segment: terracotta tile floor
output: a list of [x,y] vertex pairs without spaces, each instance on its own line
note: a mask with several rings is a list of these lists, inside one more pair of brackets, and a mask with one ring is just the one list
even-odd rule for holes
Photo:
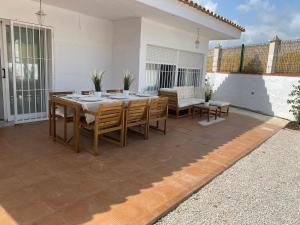
[[[19,224],[26,225],[32,224],[39,225],[46,224],[53,225],[98,224],[130,225],[151,223],[242,157],[266,140],[281,128],[271,123],[264,123],[252,118],[237,114],[231,113],[229,118],[224,122],[206,127],[202,127],[196,123],[200,119],[183,118],[178,120],[170,119],[168,125],[168,134],[165,136],[152,130],[149,141],[144,141],[142,137],[133,133],[129,133],[128,147],[123,149],[105,142],[101,142],[102,156],[95,157],[84,151],[78,154],[72,152],[70,148],[59,143],[54,143],[48,136],[48,127],[46,122],[15,126],[0,129],[0,225],[7,225]],[[85,137],[83,142],[92,143],[91,139]]]

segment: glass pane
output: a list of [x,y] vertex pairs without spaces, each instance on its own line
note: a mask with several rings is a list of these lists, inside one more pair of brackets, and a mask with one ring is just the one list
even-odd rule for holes
[[17,91],[17,110],[18,114],[23,114],[23,98],[22,91]]
[[40,90],[36,90],[36,112],[41,112],[41,91]]
[[40,47],[39,43],[40,37],[39,30],[35,29],[34,30],[34,58],[40,58]]
[[23,92],[23,96],[24,102],[23,100],[24,108],[24,113],[26,114],[30,113],[30,107],[29,109],[30,105],[30,102],[29,104],[30,98],[30,93],[29,91],[25,91]]
[[16,89],[18,90],[22,90],[22,83],[23,79],[22,72],[22,68],[21,59],[19,58],[15,58],[15,69],[16,85]]
[[27,32],[25,27],[21,27],[20,29],[21,33],[20,31],[21,39],[21,44],[20,53],[22,58],[27,58]]
[[45,58],[52,59],[52,37],[51,30],[47,30],[46,40],[47,46],[47,57]]
[[30,76],[28,66],[28,60],[27,58],[23,58],[22,64],[23,70],[23,90],[28,90],[29,88],[29,78]]
[[32,28],[28,28],[27,30],[28,38],[28,56],[29,58],[33,58],[33,32]]
[[30,109],[31,113],[35,113],[36,112],[36,108],[35,95],[35,91],[30,91]]

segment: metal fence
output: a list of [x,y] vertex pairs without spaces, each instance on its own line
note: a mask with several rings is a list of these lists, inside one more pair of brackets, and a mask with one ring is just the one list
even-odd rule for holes
[[300,73],[300,40],[296,40],[292,41],[282,41],[280,46],[278,50],[276,63],[275,68],[275,72],[278,73]]

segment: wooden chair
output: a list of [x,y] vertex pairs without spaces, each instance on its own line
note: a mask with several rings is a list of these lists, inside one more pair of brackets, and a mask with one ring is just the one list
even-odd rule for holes
[[[153,128],[159,131],[161,131],[166,135],[167,124],[168,112],[168,97],[161,97],[153,99],[152,99],[150,104],[149,111],[148,131],[149,134],[149,128]],[[163,130],[159,129],[159,122],[162,121],[164,122],[164,128]],[[149,125],[154,122],[156,122],[156,126],[154,127]]]
[[71,94],[73,93],[70,91],[66,91],[64,92],[49,92],[49,99],[48,104],[49,104],[48,108],[49,120],[49,135],[52,136],[53,132],[52,124],[52,120],[58,118],[63,118],[64,128],[64,134],[63,141],[66,142],[67,142],[68,133],[67,124],[74,121],[73,115],[69,114],[67,108],[63,106],[57,106],[60,107],[62,110],[63,108],[63,114],[56,114],[56,118],[53,118],[51,107],[52,106],[51,102],[51,98],[54,96],[61,96]]
[[124,146],[125,145],[126,147],[127,141],[127,134],[128,128],[138,126],[144,126],[144,130],[143,135],[144,133],[144,139],[148,139],[148,125],[149,105],[149,101],[148,99],[144,99],[142,100],[135,100],[129,101],[128,106],[126,110],[125,123]]
[[84,95],[91,95],[89,94],[93,91],[81,91],[81,94]]
[[[86,111],[84,112],[95,116],[95,122],[91,124],[86,123],[85,119],[81,119],[81,126],[80,124],[81,129],[88,129],[94,131],[94,147],[92,152],[95,156],[99,154],[98,144],[99,140],[99,136],[102,135],[101,138],[108,141],[119,145],[123,147],[124,145],[124,127],[125,113],[124,106],[123,102],[115,102],[111,103],[106,103],[100,105],[97,113]],[[116,131],[120,131],[120,136],[119,140],[112,138],[113,137],[104,136],[104,134],[110,133]]]

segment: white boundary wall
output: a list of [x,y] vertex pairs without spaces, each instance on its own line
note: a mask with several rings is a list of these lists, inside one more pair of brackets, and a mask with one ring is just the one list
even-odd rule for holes
[[289,98],[289,94],[292,90],[292,85],[297,83],[300,77],[292,77],[276,75],[266,75],[244,74],[209,73],[207,75],[213,85],[214,93],[213,99],[228,101],[233,105],[241,107],[260,112],[264,114],[290,119],[294,119],[292,114],[289,111],[290,107],[287,103],[287,99]]

